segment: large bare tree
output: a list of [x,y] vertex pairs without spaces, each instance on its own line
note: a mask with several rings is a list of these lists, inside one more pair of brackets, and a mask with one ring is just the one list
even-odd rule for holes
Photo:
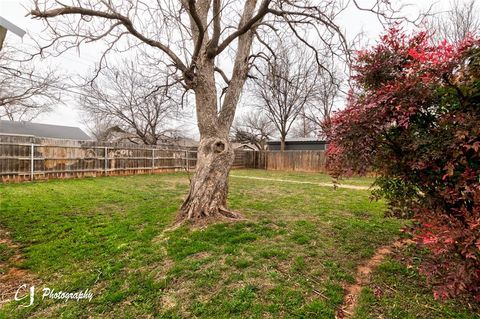
[[[176,94],[172,88],[166,86],[160,89],[154,89],[152,78],[143,72],[137,63],[130,61],[123,61],[122,66],[111,66],[101,69],[93,81],[89,81],[82,88],[83,93],[80,98],[81,106],[96,129],[100,129],[99,137],[104,138],[111,132],[121,133],[128,141],[150,145],[156,145],[163,141],[171,129],[168,124],[172,118],[176,115],[178,108],[175,98]],[[160,76],[155,76],[153,82],[160,83],[167,81]],[[109,127],[104,127],[107,122]]]
[[[42,54],[54,49],[57,54],[69,49],[78,47],[86,42],[99,41],[106,43],[106,49],[98,65],[99,69],[105,65],[108,53],[136,49],[147,52],[170,72],[171,84],[180,83],[186,91],[193,92],[200,135],[197,169],[192,180],[189,193],[180,210],[179,219],[200,220],[208,218],[235,218],[240,215],[227,210],[228,173],[233,162],[234,154],[228,136],[242,90],[250,69],[268,50],[265,40],[282,30],[289,30],[293,38],[307,50],[316,51],[316,43],[326,42],[332,51],[345,53],[347,49],[345,38],[334,20],[339,13],[344,10],[339,1],[245,0],[185,0],[177,1],[169,0],[148,2],[129,0],[118,1],[104,0],[48,1],[35,0],[31,15],[44,21],[48,29],[51,42],[42,46]],[[389,16],[381,11],[388,10],[391,5],[384,1],[378,0],[377,6],[359,9],[376,12],[382,18]]]
[[0,119],[6,119],[12,121],[31,121],[43,113],[50,111],[54,105],[59,104],[61,99],[60,93],[63,86],[62,81],[54,70],[36,69],[34,61],[26,61],[22,59],[12,47],[6,46],[0,52]]

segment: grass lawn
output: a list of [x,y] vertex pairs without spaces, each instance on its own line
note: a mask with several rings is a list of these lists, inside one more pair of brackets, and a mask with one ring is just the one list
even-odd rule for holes
[[[310,172],[274,171],[260,170],[261,169],[253,170],[246,170],[242,169],[238,170],[232,171],[231,175],[238,176],[247,176],[264,178],[275,179],[290,180],[295,181],[317,183],[332,183],[333,181],[332,177],[327,174],[321,174]],[[373,182],[373,178],[363,177],[348,177],[350,178],[341,179],[339,182],[340,185],[345,184],[357,186],[365,186],[369,187]]]
[[[306,184],[293,184],[231,177],[229,201],[230,208],[242,212],[248,220],[236,223],[218,224],[195,230],[184,227],[171,231],[163,231],[171,225],[188,187],[188,177],[182,173],[172,174],[69,180],[0,185],[0,226],[10,232],[10,237],[20,248],[24,260],[13,265],[26,270],[38,281],[35,303],[30,307],[21,307],[29,301],[7,303],[0,311],[0,318],[334,318],[336,308],[343,302],[343,286],[353,283],[356,268],[372,256],[376,248],[392,242],[399,237],[403,221],[383,217],[384,202],[370,202],[368,190],[336,189]],[[395,259],[387,259],[374,274],[372,286],[364,289],[356,318],[471,318],[476,318],[473,312],[454,302],[442,303],[434,301],[421,276]],[[317,182],[330,182],[330,177],[319,174],[269,172],[255,170],[236,170],[231,174]],[[41,298],[42,287],[72,292],[88,289],[95,295],[91,301],[57,301]],[[0,245],[0,264],[12,263],[12,251]],[[374,292],[374,287],[388,285],[392,289],[378,297]],[[355,179],[344,183],[369,186],[371,179]]]

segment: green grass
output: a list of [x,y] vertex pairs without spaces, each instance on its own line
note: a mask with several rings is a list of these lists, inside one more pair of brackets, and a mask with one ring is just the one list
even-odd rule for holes
[[14,250],[8,245],[4,243],[0,243],[0,276],[5,274],[9,263],[10,258],[14,255]]
[[14,253],[13,249],[6,244],[2,243],[0,243],[0,263],[4,263],[8,261],[13,255]]
[[[332,183],[333,181],[332,177],[326,174],[320,174],[312,172],[273,171],[271,171],[258,169],[254,170],[250,169],[240,169],[233,172],[232,171],[232,175],[241,176],[248,176],[266,178],[275,179],[279,179],[297,181],[305,181],[315,183]],[[339,181],[340,184],[345,184],[359,186],[370,186],[373,182],[373,178],[357,176],[353,177],[344,178]]]
[[480,311],[479,307],[465,300],[458,300],[437,301],[432,298],[432,290],[426,283],[426,279],[419,274],[417,267],[412,266],[408,267],[397,258],[388,258],[374,271],[371,282],[368,287],[364,287],[361,293],[358,307],[354,319],[383,318],[413,319],[420,318],[426,319],[449,318],[460,318],[465,319],[476,318],[480,318]]
[[[305,184],[274,183],[270,181],[230,178],[229,207],[244,214],[248,220],[235,223],[222,223],[195,230],[184,227],[164,232],[171,224],[188,188],[188,178],[184,173],[173,174],[52,181],[32,183],[0,185],[0,225],[10,232],[13,241],[18,244],[24,259],[17,267],[26,269],[38,279],[35,304],[31,307],[21,307],[27,302],[12,302],[0,309],[0,318],[332,318],[343,297],[343,286],[353,282],[356,267],[370,257],[378,247],[394,241],[405,222],[390,218],[383,218],[385,203],[369,201],[369,191],[338,189]],[[88,289],[94,293],[93,301],[54,301],[40,298],[43,286],[71,292]],[[301,180],[314,182],[329,180],[326,175],[238,170],[231,174]],[[369,318],[369,313],[386,310],[387,304],[364,304],[363,318]],[[0,246],[0,258],[9,259],[8,248]],[[431,294],[422,290],[423,297],[430,302]],[[372,180],[356,179],[359,184],[368,184]]]

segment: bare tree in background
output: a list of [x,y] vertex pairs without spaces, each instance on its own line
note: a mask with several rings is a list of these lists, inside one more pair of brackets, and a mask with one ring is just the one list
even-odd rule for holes
[[309,119],[304,111],[302,110],[296,123],[292,126],[291,131],[289,135],[292,137],[299,138],[313,138],[318,136],[318,130],[319,132],[317,125]]
[[[194,96],[200,139],[196,171],[191,183],[189,193],[180,210],[179,219],[196,221],[211,218],[236,218],[240,215],[227,210],[228,174],[234,158],[233,149],[228,137],[240,96],[249,71],[269,50],[265,40],[287,29],[298,43],[315,54],[318,50],[315,43],[324,43],[331,53],[341,56],[349,51],[344,36],[334,20],[345,8],[341,2],[332,0],[323,1],[257,0],[191,0],[150,2],[129,0],[115,2],[109,1],[79,0],[71,1],[35,0],[31,16],[44,20],[50,42],[41,48],[42,55],[53,50],[55,55],[72,48],[77,48],[85,42],[103,41],[107,46],[98,64],[99,69],[105,66],[108,53],[138,49],[149,53],[157,64],[163,64],[169,72],[171,83],[158,85],[181,84],[186,91],[192,91]],[[359,10],[374,11],[382,20],[391,18],[391,4],[382,0],[377,0],[377,6],[362,8],[354,1]],[[225,65],[231,65],[230,72],[225,72]]]
[[316,90],[315,86],[319,75],[318,69],[314,56],[307,53],[301,48],[297,48],[291,45],[286,46],[280,42],[275,49],[275,55],[270,56],[263,65],[256,68],[257,72],[254,76],[254,84],[253,93],[257,101],[257,107],[265,112],[266,116],[271,120],[280,136],[281,146],[281,150],[285,151],[285,140],[293,125],[302,112],[314,101]]
[[461,1],[455,0],[450,2],[450,9],[444,13],[440,13],[431,17],[429,23],[431,27],[435,32],[434,37],[439,42],[445,39],[450,42],[453,43],[463,40],[469,33],[473,35],[478,35],[480,31],[480,5],[477,0]]
[[292,130],[292,136],[297,137],[310,137],[325,138],[327,130],[329,129],[331,116],[336,102],[340,97],[341,93],[342,77],[341,73],[335,66],[331,60],[325,59],[322,64],[328,71],[320,68],[316,81],[311,85],[315,85],[314,96],[311,103],[306,103],[299,115],[299,118]]
[[315,97],[313,98],[314,102],[309,104],[305,109],[304,117],[315,126],[316,136],[324,138],[330,126],[331,115],[336,102],[340,96],[341,92],[342,77],[340,73],[331,62],[325,61],[324,66],[330,70],[329,74],[320,69],[320,73],[315,84]]
[[232,127],[232,140],[236,142],[245,143],[250,143],[254,145],[257,149],[262,151],[266,149],[266,143],[272,136],[275,130],[274,126],[270,119],[260,112],[256,111],[257,112],[250,112],[235,120],[235,121]]
[[20,61],[16,59],[14,49],[6,46],[0,52],[0,119],[6,119],[12,121],[31,121],[41,114],[51,110],[53,106],[60,103],[60,92],[62,88],[61,78],[52,70],[44,70],[36,69],[33,61]]
[[[148,76],[142,73],[137,64],[125,62],[122,67],[111,67],[103,68],[98,74],[94,81],[83,86],[83,93],[80,99],[82,108],[92,122],[97,133],[97,138],[106,139],[110,133],[119,133],[131,142],[152,145],[161,143],[169,133],[168,123],[174,116],[177,109],[177,103],[171,95],[175,93],[171,91],[167,92],[168,87],[156,90],[152,93],[153,87]],[[157,77],[156,82],[164,81]]]

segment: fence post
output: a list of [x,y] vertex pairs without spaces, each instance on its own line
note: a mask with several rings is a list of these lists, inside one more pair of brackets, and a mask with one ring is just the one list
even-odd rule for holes
[[151,164],[152,168],[152,172],[153,172],[155,165],[155,149],[152,149],[152,166]]
[[189,171],[189,151],[187,148],[185,152],[186,166],[185,164],[187,172]]
[[104,173],[106,177],[108,173],[108,152],[107,147],[104,147]]
[[32,182],[34,179],[34,145],[32,142],[31,146],[30,155],[31,155],[30,164],[31,165],[30,170],[30,178]]

